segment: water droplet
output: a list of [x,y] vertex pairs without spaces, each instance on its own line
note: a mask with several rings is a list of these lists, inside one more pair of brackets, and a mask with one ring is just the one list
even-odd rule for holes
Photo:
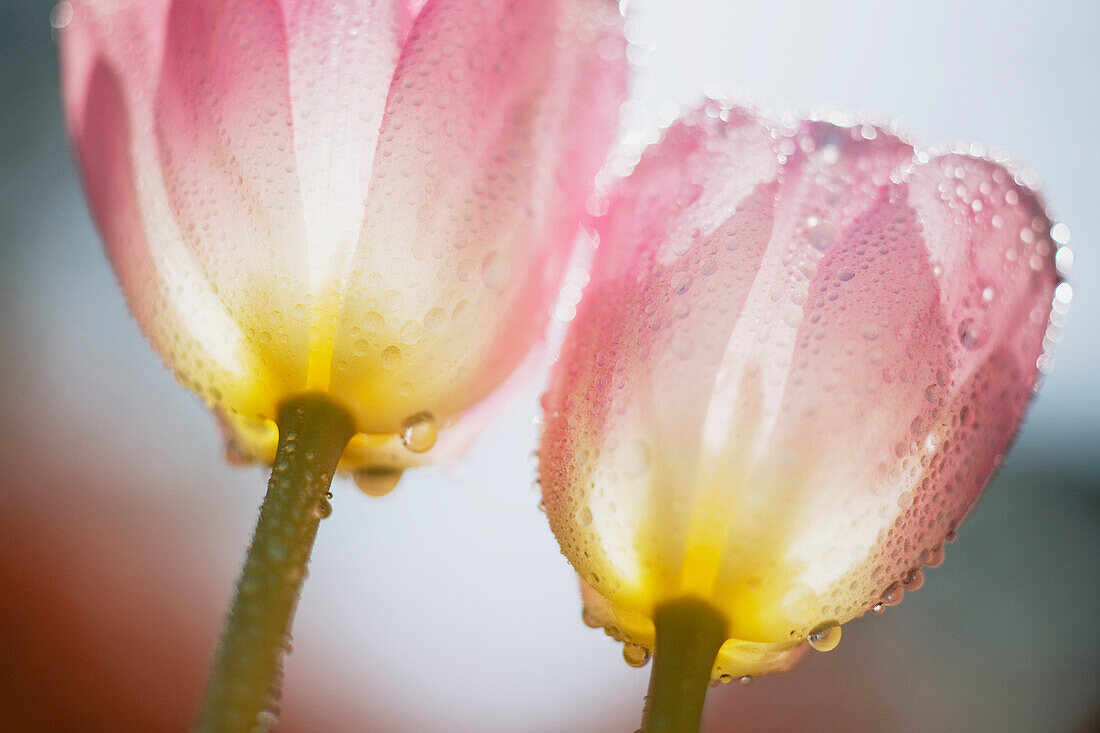
[[918,590],[923,584],[924,579],[923,574],[920,568],[911,568],[903,578],[902,583],[905,589],[911,591]]
[[626,663],[632,667],[643,667],[650,661],[650,653],[648,649],[639,645],[631,643],[625,643],[623,649],[623,657]]
[[582,506],[575,511],[574,515],[574,519],[577,525],[584,527],[591,525],[593,518],[591,510],[586,506]]
[[1068,226],[1064,223],[1058,222],[1051,227],[1050,234],[1054,242],[1059,245],[1064,245],[1068,243],[1070,238],[1070,231]]
[[839,643],[842,635],[841,628],[838,622],[834,620],[830,620],[820,624],[808,635],[808,641],[811,647],[817,651],[826,652],[833,650]]
[[814,248],[820,251],[825,251],[835,243],[838,235],[837,227],[831,223],[827,222],[818,222],[809,229],[807,233],[811,244]]
[[368,467],[357,471],[353,474],[355,482],[359,489],[369,496],[381,497],[389,493],[396,487],[403,473],[402,469],[391,467]]
[[320,519],[324,519],[330,516],[333,510],[330,502],[327,498],[323,498],[318,501],[319,517]]
[[971,318],[966,318],[959,323],[958,330],[958,337],[961,345],[968,350],[974,350],[981,346],[984,339],[984,332],[980,324]]
[[602,625],[597,619],[595,615],[586,607],[582,609],[582,620],[584,624],[590,628],[600,628]]
[[744,675],[739,678],[739,683],[743,686],[747,686],[752,683],[753,679],[752,675]]
[[488,287],[496,288],[505,284],[508,278],[508,263],[500,254],[494,251],[486,255],[482,262],[481,269],[481,275],[483,283]]
[[402,427],[401,438],[402,443],[412,452],[421,453],[428,451],[435,445],[438,433],[437,425],[434,416],[428,412],[422,412],[407,418]]
[[263,710],[257,714],[256,721],[256,726],[263,730],[271,730],[278,724],[278,716],[271,710]]
[[943,562],[944,556],[944,550],[942,545],[923,552],[921,558],[922,564],[929,567],[937,567]]
[[50,23],[51,27],[58,30],[66,28],[72,21],[74,14],[73,5],[69,2],[59,2],[52,10],[50,17]]
[[899,582],[895,582],[885,589],[881,597],[881,603],[888,607],[897,605],[902,601],[904,594],[904,589]]
[[871,611],[875,614],[882,614],[886,609],[886,605],[880,601],[872,606]]
[[400,363],[402,359],[402,353],[399,347],[391,346],[385,349],[381,355],[381,362],[383,367],[387,369],[392,369],[397,367]]

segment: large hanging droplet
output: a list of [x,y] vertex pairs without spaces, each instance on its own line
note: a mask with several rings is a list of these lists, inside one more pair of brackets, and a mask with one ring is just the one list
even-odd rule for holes
[[409,417],[403,424],[401,434],[401,441],[411,452],[420,453],[428,451],[435,445],[438,433],[436,421],[433,415],[428,412],[422,412]]
[[623,657],[627,664],[633,667],[641,667],[646,665],[650,659],[650,654],[649,650],[642,646],[628,642],[624,644],[623,651]]
[[582,611],[582,620],[585,625],[590,628],[602,628],[602,625],[594,613],[590,611],[587,607],[584,607]]
[[834,620],[830,620],[822,623],[815,627],[808,637],[808,641],[811,647],[817,651],[826,652],[833,650],[839,644],[841,637],[841,628],[838,622]]
[[359,489],[369,496],[379,497],[387,495],[396,487],[403,473],[402,469],[391,467],[368,467],[354,472],[354,480]]

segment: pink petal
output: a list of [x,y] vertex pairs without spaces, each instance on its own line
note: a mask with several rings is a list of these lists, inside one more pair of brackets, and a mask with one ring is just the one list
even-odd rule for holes
[[[97,59],[67,98],[70,126],[79,166],[86,188],[91,209],[134,315],[142,324],[150,322],[158,305],[156,289],[147,286],[157,279],[141,218],[129,156],[130,124],[125,98],[118,78],[102,58]],[[72,82],[78,78],[75,74],[67,77]]]
[[286,73],[293,133],[293,149],[308,239],[310,291],[315,293],[338,285],[359,237],[386,99],[407,29],[409,6],[399,0],[353,0],[345,2],[326,0],[284,1],[287,45]]
[[786,508],[783,533],[769,527],[771,541],[785,543],[784,555],[803,566],[802,582],[816,591],[823,607],[837,607],[836,614],[846,618],[862,610],[863,596],[854,596],[842,581],[880,540],[880,532],[889,528],[911,484],[895,474],[934,419],[936,400],[952,361],[944,337],[947,326],[940,305],[937,282],[921,236],[921,223],[907,202],[904,187],[883,187],[875,204],[847,226],[839,241],[823,258],[811,283],[774,431],[768,440],[768,451],[750,482],[779,488],[767,505]]
[[162,173],[178,228],[204,273],[235,320],[251,331],[251,344],[269,372],[280,375],[287,390],[304,390],[306,361],[309,353],[308,319],[300,311],[308,305],[309,267],[298,177],[289,86],[288,43],[282,9],[275,0],[241,0],[230,4],[213,0],[175,0],[169,13],[163,65],[156,97],[156,129]]
[[156,69],[162,54],[166,4],[153,2],[128,4],[87,2],[76,4],[72,21],[61,33],[62,80],[66,118],[92,210],[131,310],[152,342],[179,379],[211,399],[218,384],[227,400],[241,405],[250,398],[228,386],[240,365],[234,352],[240,334],[207,282],[191,265],[172,221],[158,166],[153,131],[152,99],[157,85]]
[[[546,412],[541,465],[548,517],[563,545],[578,553],[605,550],[585,543],[573,525],[575,513],[585,507],[585,498],[563,489],[591,484],[596,462],[567,460],[610,441],[643,460],[659,432],[663,451],[684,456],[676,465],[657,464],[670,474],[656,482],[672,490],[689,484],[698,450],[698,436],[728,331],[737,318],[771,234],[775,180],[780,165],[771,132],[751,115],[735,111],[729,122],[699,112],[669,129],[660,143],[647,151],[634,171],[612,194],[607,215],[599,222],[600,245],[592,266],[592,276],[543,400]],[[614,528],[645,524],[647,517],[631,515],[632,504],[620,502]],[[614,477],[643,493],[646,489],[644,470]],[[597,587],[600,583],[585,573],[586,580]]]
[[403,31],[402,36],[403,40],[407,35],[408,31],[412,28],[413,24],[428,0],[405,0],[402,3],[402,22],[401,26]]
[[899,516],[892,531],[872,561],[884,571],[876,578],[880,590],[927,559],[966,515],[1009,448],[1033,394],[1054,292],[1058,279],[1050,233],[1051,223],[1034,191],[1016,182],[1012,173],[997,163],[956,154],[940,156],[917,167],[909,177],[909,199],[923,220],[928,251],[940,277],[942,309],[946,316],[944,340],[954,365],[935,394],[936,421],[923,428],[932,449],[921,460],[910,504]]
[[[418,16],[402,53],[387,103],[372,178],[367,215],[349,280],[369,284],[357,297],[347,301],[337,337],[337,361],[346,367],[332,371],[334,390],[350,394],[398,395],[389,408],[360,416],[370,430],[393,430],[405,416],[424,409],[446,418],[470,406],[500,383],[540,339],[573,245],[593,179],[611,143],[616,112],[624,92],[627,71],[617,4],[604,0],[559,0],[532,4],[456,2],[428,2]],[[382,369],[380,352],[397,343],[401,369]],[[372,333],[366,327],[380,316],[388,320]]]

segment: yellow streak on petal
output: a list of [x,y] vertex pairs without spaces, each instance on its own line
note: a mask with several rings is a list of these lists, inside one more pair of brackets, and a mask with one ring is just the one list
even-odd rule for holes
[[311,308],[312,314],[310,325],[310,342],[306,381],[306,385],[309,390],[327,391],[331,383],[333,359],[338,318],[340,312],[341,298],[336,288],[327,288],[315,295],[316,301]]

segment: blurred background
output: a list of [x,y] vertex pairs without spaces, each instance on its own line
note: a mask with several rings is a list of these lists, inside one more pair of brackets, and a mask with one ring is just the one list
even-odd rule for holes
[[[711,691],[706,731],[1100,731],[1100,388],[1096,380],[1100,320],[1099,189],[1100,3],[1090,0],[869,3],[828,0],[758,3],[723,0],[638,0],[629,29],[643,67],[632,115],[654,122],[710,87],[782,111],[840,107],[898,120],[925,145],[977,140],[1006,150],[1041,176],[1044,191],[1072,232],[1074,302],[1055,366],[1004,468],[923,588],[883,616],[854,621],[835,652],[811,655],[790,673]],[[48,0],[0,0],[0,621],[0,730],[183,730],[189,722],[266,481],[263,471],[228,467],[213,422],[197,399],[177,386],[130,319],[87,214],[62,130]],[[532,386],[499,417],[458,469],[414,470],[390,497],[371,500],[344,480],[334,485],[334,514],[323,523],[298,618],[285,684],[281,731],[629,731],[636,728],[649,671],[628,668],[617,644],[582,624],[576,582],[550,533],[532,485],[537,390]]]

